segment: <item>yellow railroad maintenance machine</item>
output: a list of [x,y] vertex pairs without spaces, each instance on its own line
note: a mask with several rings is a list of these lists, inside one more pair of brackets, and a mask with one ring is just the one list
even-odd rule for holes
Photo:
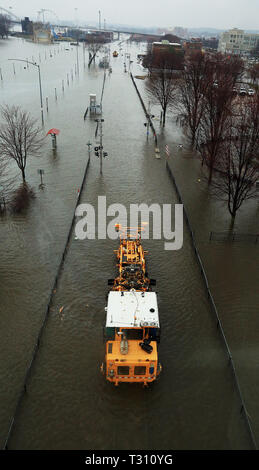
[[[156,293],[152,291],[152,287],[156,284],[155,280],[149,279],[146,269],[145,252],[141,243],[141,228],[133,229],[126,228],[121,230],[119,249],[115,251],[117,257],[119,273],[115,279],[107,280],[111,288],[108,294],[108,301],[106,309],[106,320],[104,331],[106,350],[105,361],[101,368],[107,380],[117,386],[120,382],[148,384],[156,380],[161,371],[161,366],[158,361],[158,344],[160,340],[160,328]],[[118,223],[115,230],[120,231],[121,227]]]

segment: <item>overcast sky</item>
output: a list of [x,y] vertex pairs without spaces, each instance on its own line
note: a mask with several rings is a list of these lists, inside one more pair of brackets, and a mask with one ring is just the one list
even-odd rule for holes
[[[32,16],[37,17],[37,12],[42,9],[49,9],[55,12],[61,20],[69,19],[73,21],[77,20],[84,21],[98,21],[98,11],[101,10],[101,18],[106,20],[106,24],[113,23],[129,24],[133,25],[166,27],[181,26],[189,28],[194,27],[211,27],[221,29],[228,29],[232,27],[239,27],[245,29],[259,29],[259,0],[142,0],[76,0],[72,1],[62,0],[0,0],[0,6],[8,9],[11,7],[13,12],[20,16]],[[46,20],[50,17],[50,13],[45,13]]]

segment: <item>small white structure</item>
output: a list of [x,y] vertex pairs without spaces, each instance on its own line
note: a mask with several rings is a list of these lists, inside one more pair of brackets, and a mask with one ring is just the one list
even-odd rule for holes
[[107,310],[106,327],[146,327],[159,328],[159,321],[157,297],[155,292],[142,292],[131,290],[133,291],[112,291],[109,293]]
[[96,103],[96,94],[91,94],[89,95],[90,99],[90,104],[89,108],[90,114],[101,114],[102,110],[100,105]]

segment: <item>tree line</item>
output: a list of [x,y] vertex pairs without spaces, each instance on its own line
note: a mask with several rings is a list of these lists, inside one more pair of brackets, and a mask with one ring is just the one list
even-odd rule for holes
[[152,54],[148,54],[146,63],[149,73],[146,88],[149,97],[162,106],[162,125],[165,126],[166,114],[169,109],[173,109],[177,115],[177,121],[183,128],[191,148],[197,150],[200,156],[201,163],[206,169],[206,178],[212,189],[212,194],[219,199],[226,201],[228,209],[233,219],[244,201],[256,197],[256,183],[259,178],[258,168],[259,160],[259,95],[258,88],[253,96],[246,98],[240,97],[238,93],[238,85],[242,80],[244,72],[244,64],[242,59],[235,55],[230,56],[217,53],[204,53],[199,51],[186,56],[180,68],[175,55],[167,53],[160,54],[160,63],[152,61]]

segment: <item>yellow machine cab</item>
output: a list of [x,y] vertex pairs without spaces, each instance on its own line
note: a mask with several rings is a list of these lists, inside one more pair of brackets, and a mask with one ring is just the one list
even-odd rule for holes
[[111,289],[108,295],[108,301],[106,309],[106,320],[104,330],[106,349],[105,361],[101,368],[107,380],[117,386],[120,382],[148,384],[156,380],[161,371],[161,366],[158,361],[158,344],[160,340],[160,327],[156,292],[152,292],[152,287],[156,284],[155,280],[149,278],[147,274],[145,256],[147,252],[143,250],[141,242],[141,228],[133,229],[123,228],[118,224],[115,229],[121,231],[119,249],[115,251],[118,262],[118,277],[108,280]]

